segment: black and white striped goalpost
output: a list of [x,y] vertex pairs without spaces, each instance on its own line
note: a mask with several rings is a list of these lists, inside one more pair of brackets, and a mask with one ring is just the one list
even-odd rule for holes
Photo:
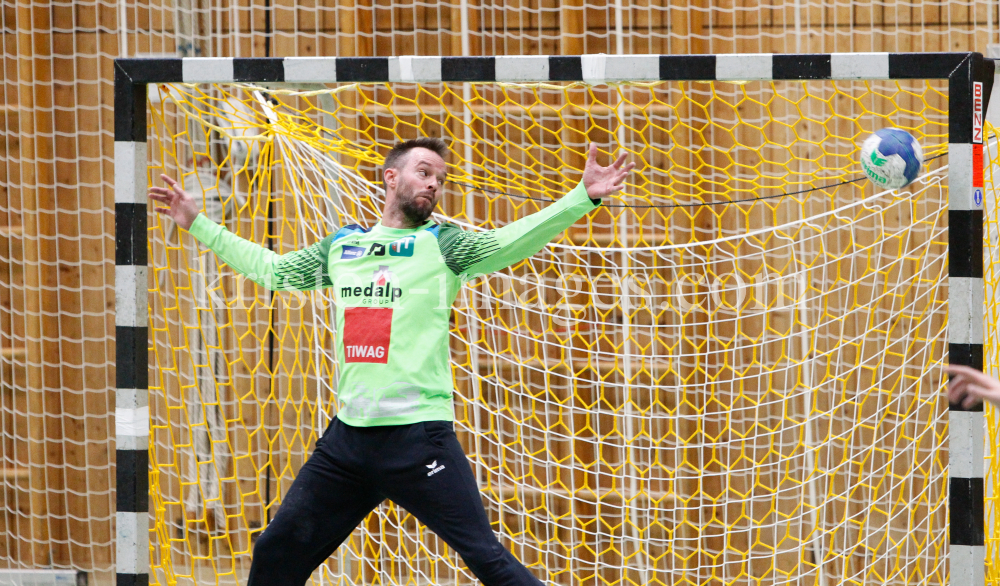
[[[984,231],[983,120],[994,77],[994,62],[977,53],[847,53],[787,55],[767,54],[675,56],[657,55],[512,56],[506,57],[234,58],[121,59],[115,61],[115,194],[117,386],[116,401],[117,513],[117,583],[121,586],[145,586],[149,583],[148,380],[147,243],[147,83],[299,82],[433,82],[658,81],[712,81],[945,79],[949,80],[949,361],[983,370],[984,329],[983,237]],[[982,410],[949,409],[950,470],[949,493],[950,574],[952,586],[983,586],[985,582],[984,419]]]
[[116,66],[115,103],[115,188],[116,392],[115,423],[116,449],[116,583],[120,586],[147,586],[149,582],[149,535],[148,487],[149,459],[148,366],[147,201],[146,85],[122,79],[122,69]]
[[[985,287],[983,279],[984,198],[984,124],[987,105],[994,81],[994,62],[974,53],[971,58],[960,63],[949,77],[949,361],[984,370],[984,339]],[[977,586],[985,584],[985,558],[984,419],[982,406],[967,411],[957,406],[949,406],[949,503],[950,579],[954,586]]]

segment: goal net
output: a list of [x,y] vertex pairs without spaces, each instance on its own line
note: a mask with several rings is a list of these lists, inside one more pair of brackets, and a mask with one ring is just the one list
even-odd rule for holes
[[[622,151],[638,164],[625,189],[530,259],[466,285],[455,307],[451,335],[456,424],[494,528],[505,545],[542,580],[556,584],[943,584],[947,582],[947,403],[941,399],[941,366],[947,361],[948,81],[877,81],[554,83],[167,84],[149,87],[149,183],[166,172],[202,201],[208,217],[278,253],[303,248],[345,224],[374,225],[384,202],[378,166],[393,143],[420,135],[440,136],[450,144],[448,181],[436,218],[475,231],[497,228],[536,211],[570,190],[580,179],[587,142],[600,144],[603,161]],[[332,293],[271,293],[240,277],[167,220],[150,218],[150,439],[151,581],[160,584],[243,583],[255,539],[275,514],[298,470],[337,409]],[[386,501],[311,578],[315,584],[448,584],[474,581],[459,557],[405,511]],[[909,130],[923,146],[927,163],[918,181],[901,191],[882,191],[860,178],[859,145],[872,131],[889,126]]]

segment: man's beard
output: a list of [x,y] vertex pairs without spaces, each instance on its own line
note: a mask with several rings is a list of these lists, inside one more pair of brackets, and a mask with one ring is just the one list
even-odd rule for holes
[[434,205],[430,205],[425,208],[420,205],[417,200],[412,189],[405,190],[397,193],[397,197],[400,201],[399,208],[408,221],[415,226],[423,224],[431,215],[434,209]]

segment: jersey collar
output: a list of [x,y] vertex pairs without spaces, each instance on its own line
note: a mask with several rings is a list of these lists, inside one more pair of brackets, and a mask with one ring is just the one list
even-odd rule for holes
[[371,229],[370,233],[375,235],[396,236],[402,236],[409,235],[422,230],[426,229],[434,223],[433,221],[429,220],[425,224],[411,229],[403,229],[386,227],[380,221]]

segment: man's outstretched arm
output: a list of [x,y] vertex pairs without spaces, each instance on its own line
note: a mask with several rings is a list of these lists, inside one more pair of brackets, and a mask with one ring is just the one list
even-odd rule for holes
[[498,229],[482,232],[464,231],[450,224],[442,225],[439,234],[440,247],[448,266],[455,274],[468,278],[497,271],[534,255],[553,239],[590,211],[600,205],[600,199],[619,191],[624,187],[624,180],[636,165],[632,163],[625,165],[625,154],[621,155],[611,166],[603,167],[597,163],[597,145],[592,143],[589,148],[588,156],[581,183],[559,200],[540,211]]
[[333,234],[318,243],[301,250],[282,255],[235,235],[201,214],[196,201],[180,187],[178,183],[166,175],[160,175],[170,188],[151,187],[148,196],[161,205],[154,209],[160,214],[170,217],[182,228],[187,230],[235,271],[266,288],[279,291],[283,290],[300,291],[315,289],[332,285],[328,272],[327,261]]

